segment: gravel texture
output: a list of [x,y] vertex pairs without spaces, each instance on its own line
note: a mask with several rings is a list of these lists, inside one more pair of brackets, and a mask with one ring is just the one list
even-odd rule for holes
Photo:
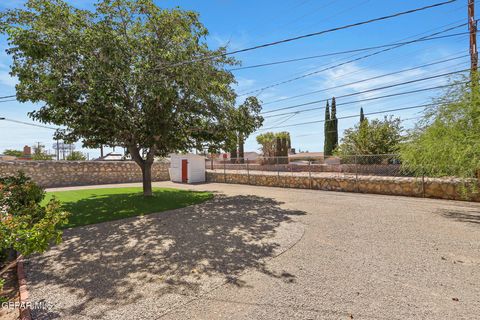
[[353,319],[476,319],[480,314],[480,204],[449,201],[320,191],[219,184],[188,186],[163,182],[156,185],[218,192],[215,199],[200,205],[141,217],[67,230],[64,235],[64,242],[44,254],[31,257],[26,267],[32,301],[45,300],[55,306],[49,312],[35,310],[33,319]]

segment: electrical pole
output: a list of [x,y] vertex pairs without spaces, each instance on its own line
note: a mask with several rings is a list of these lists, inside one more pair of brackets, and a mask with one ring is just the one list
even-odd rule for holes
[[476,37],[477,29],[477,23],[475,17],[475,0],[468,0],[468,22],[470,34],[470,46],[471,68],[471,79],[473,84],[475,85],[477,80],[478,59],[477,41]]

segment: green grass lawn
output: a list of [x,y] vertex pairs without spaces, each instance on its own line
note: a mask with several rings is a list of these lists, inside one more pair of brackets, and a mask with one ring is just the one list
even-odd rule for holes
[[109,188],[105,189],[92,189],[52,192],[48,192],[44,200],[44,205],[54,196],[61,202],[63,208],[71,213],[68,224],[64,228],[75,227],[136,216],[165,211],[200,203],[212,198],[214,194],[207,192],[198,192],[166,188],[153,188],[154,197],[144,197],[142,193],[142,188]]

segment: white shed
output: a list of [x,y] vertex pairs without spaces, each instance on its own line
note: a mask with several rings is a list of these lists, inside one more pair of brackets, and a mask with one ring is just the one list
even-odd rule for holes
[[193,154],[171,154],[169,174],[170,173],[170,180],[174,182],[191,183],[198,183],[206,181],[205,158],[204,156]]

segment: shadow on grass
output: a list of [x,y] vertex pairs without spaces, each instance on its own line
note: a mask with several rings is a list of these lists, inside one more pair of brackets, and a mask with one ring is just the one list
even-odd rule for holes
[[[44,254],[33,257],[28,270],[33,289],[50,297],[52,303],[63,300],[57,310],[62,316],[53,313],[41,315],[42,311],[36,311],[37,319],[62,317],[80,314],[100,318],[109,310],[115,310],[121,305],[129,305],[141,300],[152,299],[152,308],[159,308],[156,314],[161,314],[161,308],[170,308],[173,294],[196,295],[226,280],[234,285],[247,286],[236,278],[245,269],[254,268],[269,276],[294,281],[295,276],[286,272],[278,274],[269,271],[265,266],[265,259],[274,256],[280,246],[281,239],[285,234],[284,230],[281,237],[274,238],[281,223],[291,222],[291,216],[306,214],[301,211],[280,208],[281,203],[270,198],[251,196],[234,196],[230,197],[217,195],[210,201],[194,206],[133,219],[115,221],[66,230],[63,243]],[[106,204],[118,198],[114,197],[108,201],[96,199],[86,200],[81,207],[92,209],[104,210]]]
[[154,189],[154,197],[144,197],[140,188],[119,189],[107,189],[83,190],[71,192],[63,192],[53,193],[49,196],[55,195],[62,203],[62,207],[67,211],[71,213],[68,224],[64,226],[65,228],[81,226],[142,215],[180,208],[200,203],[212,198],[212,193],[172,189]]

